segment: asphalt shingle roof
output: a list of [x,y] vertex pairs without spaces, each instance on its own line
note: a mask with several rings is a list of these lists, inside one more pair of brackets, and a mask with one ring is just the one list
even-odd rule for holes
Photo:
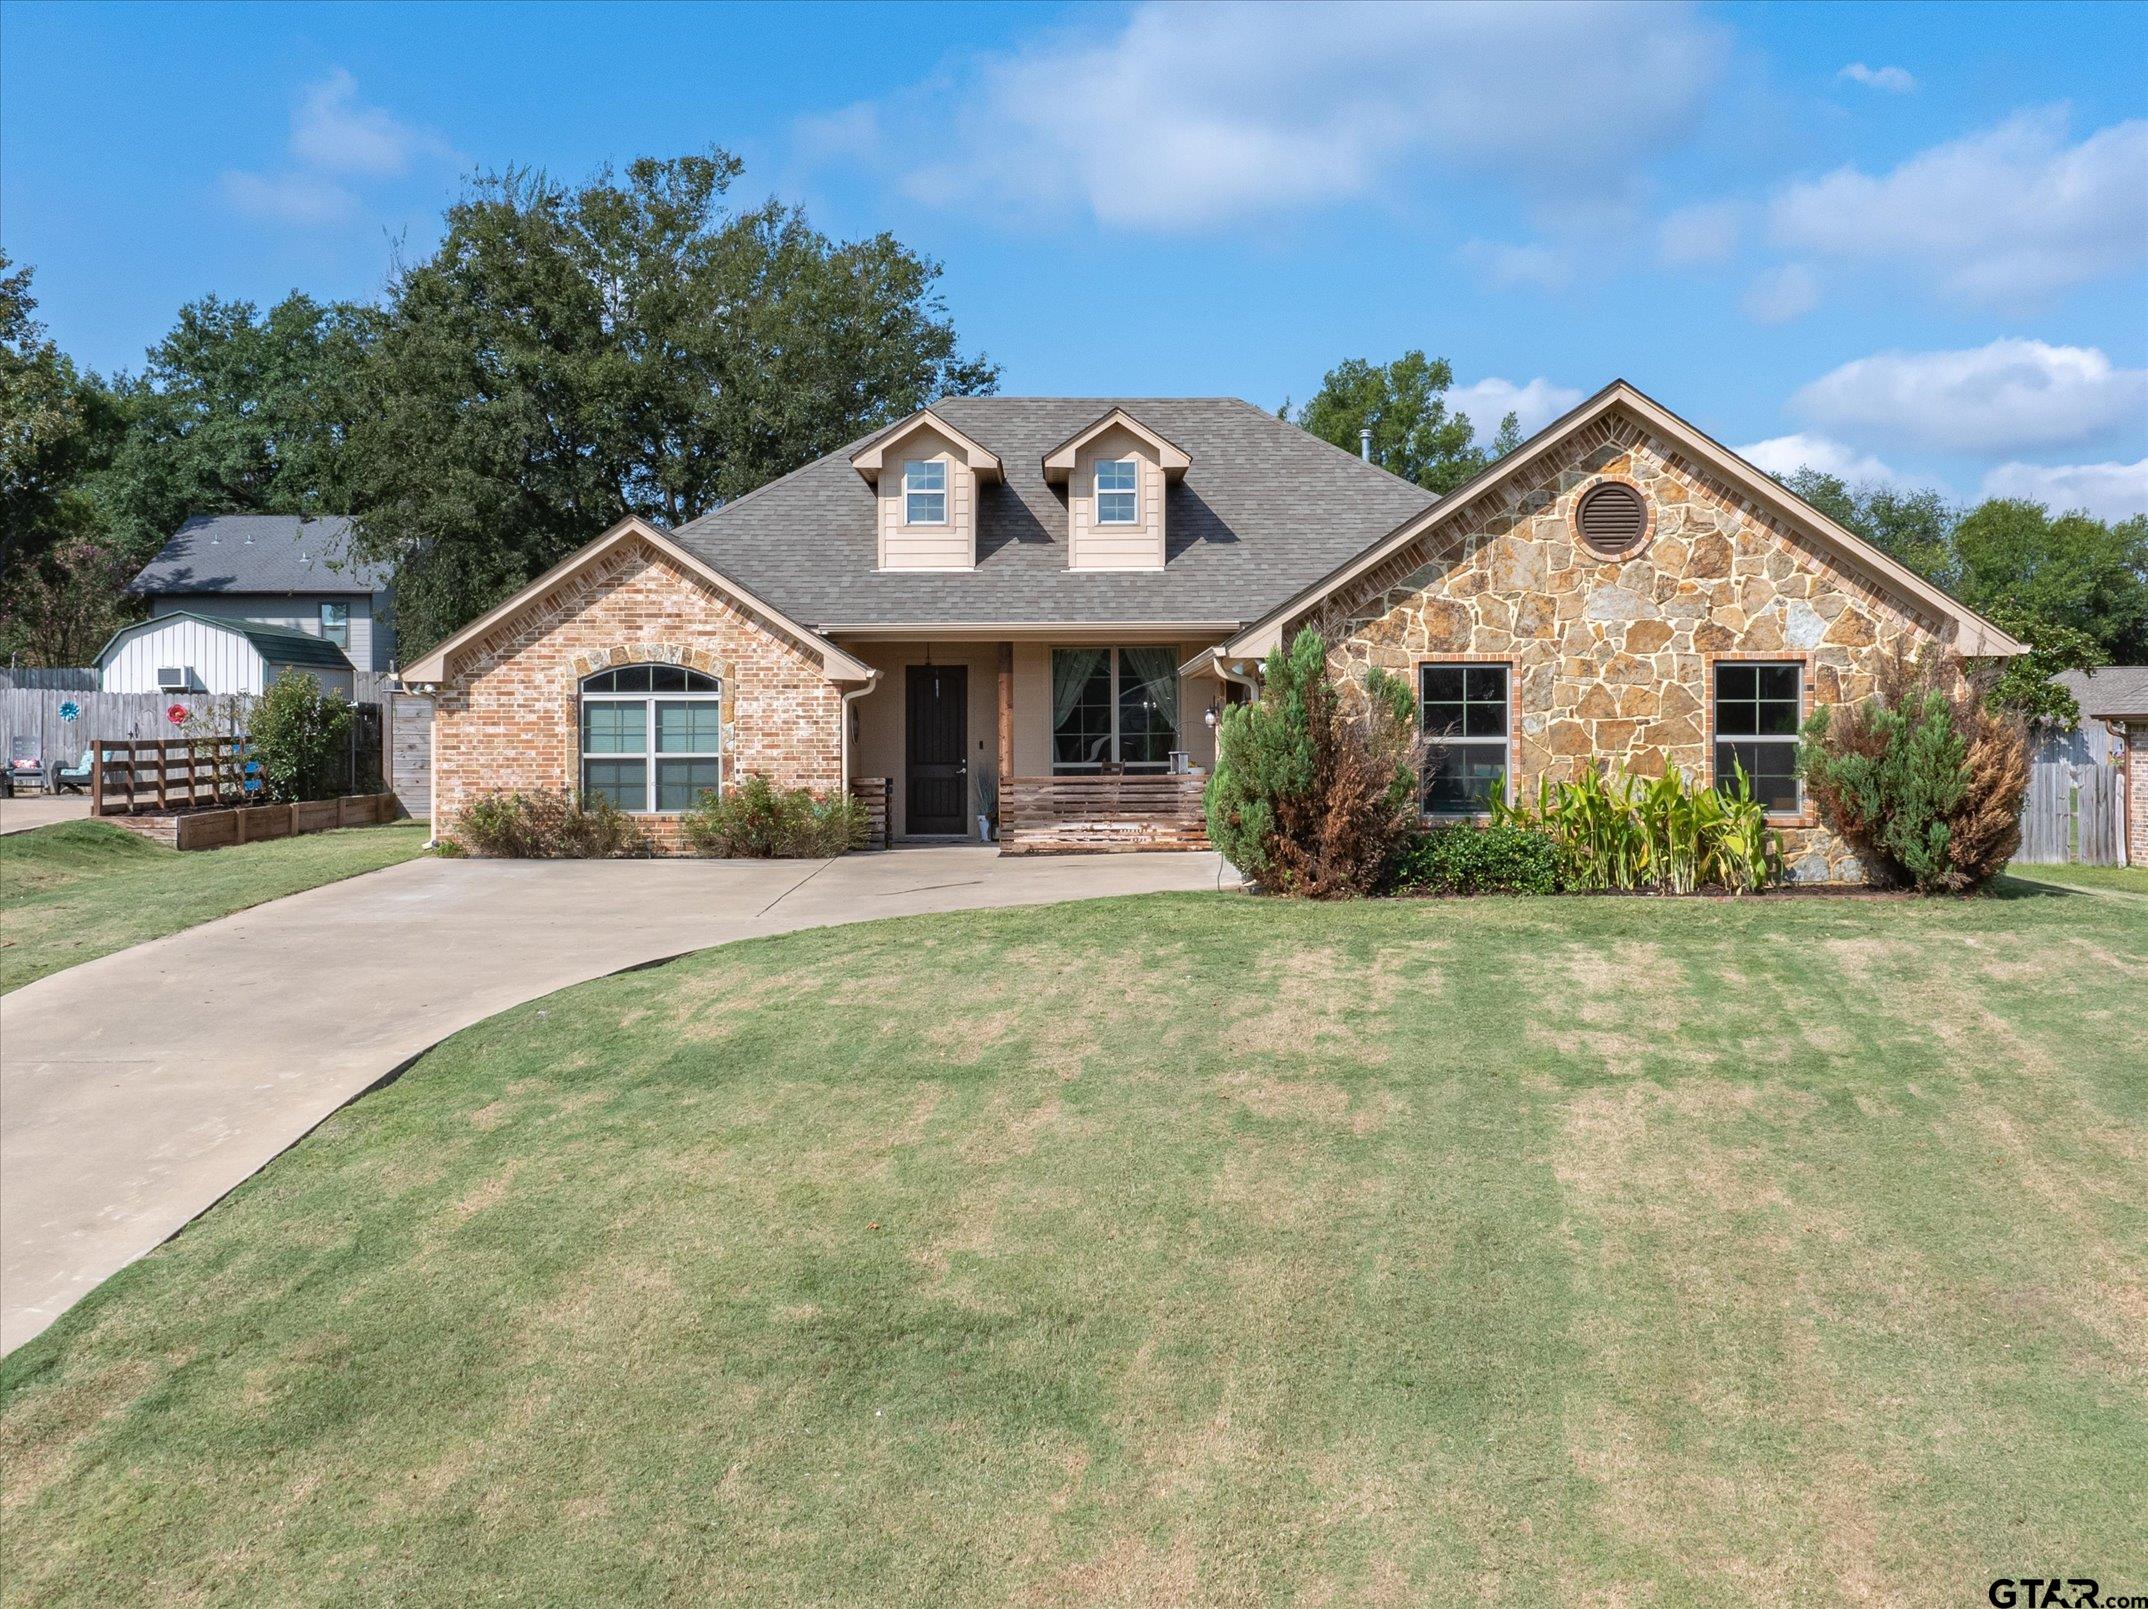
[[[974,398],[942,398],[931,411],[1000,456],[1007,480],[979,488],[976,568],[966,573],[878,572],[874,493],[847,460],[878,431],[674,532],[687,549],[783,612],[814,627],[910,623],[1045,624],[1057,621],[1247,622],[1336,567],[1435,501],[1432,495],[1240,400],[1224,398]],[[1186,450],[1192,464],[1166,494],[1166,566],[1154,572],[1099,572],[1068,569],[1066,493],[1043,480],[1045,454],[1116,406]]]
[[2052,678],[2073,693],[2083,715],[2088,717],[2148,715],[2148,666],[2108,666],[2089,672],[2067,671]]
[[129,591],[146,595],[205,593],[368,594],[387,587],[391,571],[385,565],[353,565],[348,558],[349,519],[339,516],[224,514],[191,516],[130,584]]

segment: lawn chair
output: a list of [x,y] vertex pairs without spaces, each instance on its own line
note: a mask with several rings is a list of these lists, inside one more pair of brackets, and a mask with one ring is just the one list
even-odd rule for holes
[[60,767],[51,774],[55,792],[70,791],[80,793],[85,791],[90,780],[94,750],[85,747],[77,764],[70,767]]
[[34,784],[38,791],[43,791],[46,783],[46,774],[35,736],[13,736],[10,741],[10,753],[6,775],[8,790],[10,795],[26,784]]

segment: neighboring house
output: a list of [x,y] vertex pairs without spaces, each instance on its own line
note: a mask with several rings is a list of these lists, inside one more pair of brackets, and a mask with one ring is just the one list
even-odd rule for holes
[[659,842],[677,843],[675,814],[704,789],[754,773],[822,791],[887,776],[896,837],[964,832],[980,774],[997,785],[1012,846],[1088,809],[1196,810],[1217,710],[1255,690],[1260,658],[1308,619],[1327,627],[1338,664],[1354,672],[1376,663],[1412,678],[1434,746],[1427,814],[1461,817],[1592,762],[1713,780],[1736,756],[1775,804],[1801,878],[1856,876],[1848,851],[1813,823],[1787,763],[1799,720],[1817,703],[1863,696],[1886,650],[1937,641],[1973,657],[2018,654],[2022,645],[1832,522],[1622,381],[1603,390],[1452,494],[1438,499],[1247,404],[1229,399],[950,398],[672,532],[627,520],[407,667],[406,681],[436,686],[435,818],[446,831],[472,797],[494,788],[583,788],[647,814]]
[[2148,865],[2148,763],[2141,759],[2144,745],[2148,745],[2148,666],[2110,666],[2090,672],[2062,672],[2053,679],[2073,693],[2081,712],[2081,723],[2073,732],[2056,735],[2064,747],[2061,757],[2080,763],[2111,765],[2120,769],[2121,836],[2127,865]]
[[[338,516],[226,515],[191,516],[127,589],[147,599],[152,615],[187,612],[211,618],[249,620],[304,633],[336,645],[359,672],[385,672],[391,668],[395,652],[390,571],[383,565],[355,563],[349,556],[350,521]],[[207,691],[221,693],[240,689],[211,686]]]
[[341,647],[305,632],[243,619],[217,619],[190,612],[159,614],[118,630],[95,658],[101,690],[108,693],[166,693],[178,695],[260,694],[286,670],[313,675],[323,688],[349,698],[353,695],[353,667]]

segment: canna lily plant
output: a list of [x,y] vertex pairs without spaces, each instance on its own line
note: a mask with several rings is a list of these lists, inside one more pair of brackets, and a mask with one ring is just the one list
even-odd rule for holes
[[1557,841],[1567,862],[1567,886],[1595,891],[1651,889],[1684,894],[1712,884],[1742,894],[1781,880],[1785,870],[1780,834],[1767,825],[1765,807],[1755,796],[1741,766],[1727,784],[1695,789],[1674,769],[1657,778],[1621,777],[1615,782],[1593,766],[1569,783],[1541,779],[1534,805],[1508,805],[1494,789],[1493,821],[1546,832]]

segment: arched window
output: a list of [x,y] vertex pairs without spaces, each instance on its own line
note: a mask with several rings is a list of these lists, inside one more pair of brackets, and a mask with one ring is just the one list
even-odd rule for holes
[[601,795],[629,813],[678,812],[691,808],[704,792],[719,789],[721,772],[721,684],[716,678],[678,666],[645,664],[617,667],[583,679],[580,698],[581,788],[585,796]]

